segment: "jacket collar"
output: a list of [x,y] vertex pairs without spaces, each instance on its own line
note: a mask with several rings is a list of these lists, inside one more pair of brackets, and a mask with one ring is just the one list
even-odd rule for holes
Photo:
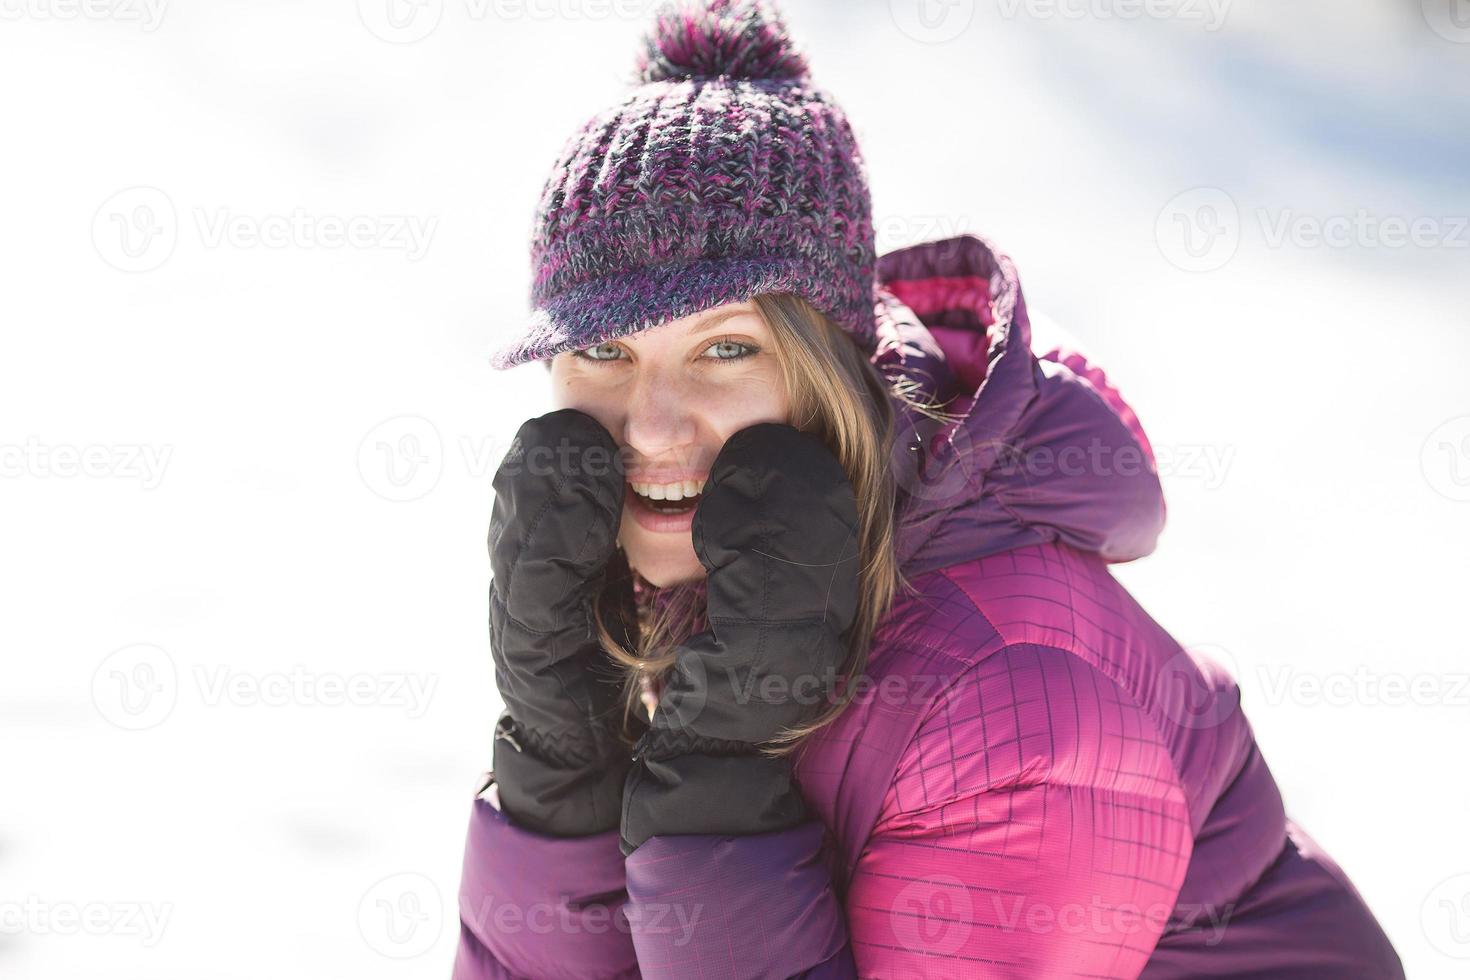
[[1152,452],[1137,420],[1107,379],[1078,352],[1060,347],[1034,354],[1030,322],[1013,262],[983,239],[969,234],[907,247],[879,257],[876,313],[880,340],[872,361],[887,378],[907,380],[917,395],[940,402],[948,418],[940,421],[901,406],[892,463],[899,482],[897,549],[901,569],[909,576],[1023,545],[1056,540],[1119,562],[1150,554],[1163,524],[1164,504]]

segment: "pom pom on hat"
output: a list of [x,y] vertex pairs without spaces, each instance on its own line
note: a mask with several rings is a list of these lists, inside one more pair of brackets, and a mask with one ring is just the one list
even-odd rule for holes
[[638,49],[636,78],[617,103],[596,113],[565,143],[543,186],[531,239],[531,317],[490,358],[497,370],[581,349],[756,295],[783,292],[799,295],[839,326],[869,356],[877,349],[875,238],[866,173],[853,128],[839,104],[810,77],[806,58],[794,44],[772,0],[667,0],[655,11]]
[[777,10],[765,0],[677,0],[659,8],[653,28],[645,35],[635,66],[635,82],[643,83],[680,79],[700,79],[721,76],[754,80],[799,80],[807,77],[808,66],[803,54],[797,50]]

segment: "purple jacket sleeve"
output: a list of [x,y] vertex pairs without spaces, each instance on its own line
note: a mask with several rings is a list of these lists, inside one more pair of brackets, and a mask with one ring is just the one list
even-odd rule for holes
[[495,790],[491,783],[473,803],[459,895],[460,940],[453,972],[453,980],[508,980],[512,978],[556,978],[560,980],[637,980],[639,973],[626,906],[624,864],[617,828],[591,837],[563,838],[544,836],[514,825],[494,804]]
[[641,976],[647,980],[698,976],[705,980],[735,980],[739,978],[802,978],[806,980],[849,980],[856,976],[842,905],[835,893],[822,854],[823,824],[815,819],[788,830],[749,836],[687,835],[652,837],[626,858],[628,908]]

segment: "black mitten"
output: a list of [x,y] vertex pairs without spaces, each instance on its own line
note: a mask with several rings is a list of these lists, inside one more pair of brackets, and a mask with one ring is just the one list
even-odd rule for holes
[[621,720],[620,680],[615,666],[599,644],[592,612],[595,597],[605,588],[615,590],[613,633],[628,641],[635,626],[631,572],[616,543],[625,493],[624,465],[612,436],[589,414],[564,408],[523,423],[493,480],[495,499],[489,538],[493,580],[490,591],[490,634],[496,680],[506,708],[496,727],[493,767],[502,808],[516,824],[554,837],[590,835],[619,826],[619,798],[631,755],[615,735]]
[[623,796],[621,847],[626,856],[651,836],[670,834],[753,834],[793,827],[806,813],[788,758],[771,758],[755,751],[781,729],[809,720],[827,707],[837,671],[847,656],[846,638],[856,614],[858,594],[857,512],[853,489],[843,468],[818,438],[781,423],[760,423],[731,435],[718,454],[694,516],[692,533],[696,554],[706,570],[709,629],[681,644],[648,731],[640,738]]

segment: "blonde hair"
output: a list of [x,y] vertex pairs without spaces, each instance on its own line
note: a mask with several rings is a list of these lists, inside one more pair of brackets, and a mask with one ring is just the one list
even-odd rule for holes
[[[823,314],[794,293],[759,294],[750,300],[771,330],[791,409],[788,424],[819,437],[842,465],[853,487],[858,510],[859,596],[855,620],[847,635],[847,655],[837,674],[847,679],[840,697],[817,717],[782,731],[760,748],[763,753],[776,757],[792,753],[807,736],[835,720],[846,709],[860,685],[850,682],[864,673],[873,636],[888,613],[898,592],[910,587],[898,566],[895,547],[897,489],[890,457],[897,424],[896,401],[929,415],[933,407],[915,400],[911,380],[884,378],[850,337]],[[657,605],[639,604],[640,627],[633,632],[634,650],[620,641],[630,633],[610,630],[607,621],[614,606],[605,592],[594,605],[598,634],[611,659],[626,670],[622,727],[624,740],[633,741],[629,721],[639,707],[645,679],[656,683],[673,667],[679,645],[699,628],[703,611],[702,581],[663,588]]]

